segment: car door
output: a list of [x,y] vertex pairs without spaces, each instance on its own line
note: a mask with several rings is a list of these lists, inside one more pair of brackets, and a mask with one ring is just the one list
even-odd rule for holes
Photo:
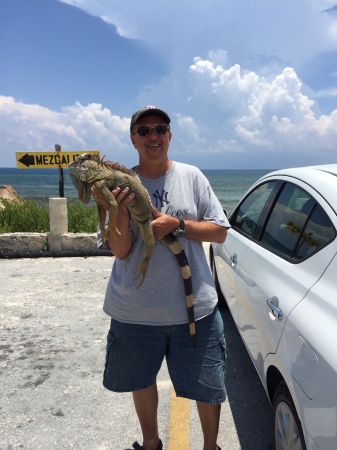
[[235,226],[228,230],[225,245],[221,244],[213,244],[217,275],[221,288],[234,320],[238,326],[239,317],[238,315],[237,276],[244,279],[244,274],[242,274],[241,265],[236,263],[239,261],[244,261],[246,253],[252,242],[252,237],[256,228],[261,215],[277,183],[275,180],[269,183],[265,183],[256,189],[240,205],[238,209],[234,214],[235,218]]
[[257,226],[257,230],[243,258],[237,259],[236,273],[237,277],[236,284],[238,307],[238,325],[241,334],[261,376],[263,375],[263,362],[267,353],[275,353],[286,321],[289,314],[321,276],[327,264],[333,258],[333,250],[326,245],[333,239],[334,233],[333,227],[322,227],[314,222],[329,220],[321,206],[317,202],[314,197],[301,187],[293,183],[283,183],[274,202],[269,204],[264,216]]
[[238,327],[238,312],[237,291],[236,287],[237,281],[237,271],[242,270],[236,265],[237,260],[244,260],[249,245],[252,242],[232,229],[228,229],[226,240],[226,245],[218,244],[214,246],[215,250],[214,255],[218,280],[221,287],[221,290],[225,297],[228,306],[231,312],[233,319]]

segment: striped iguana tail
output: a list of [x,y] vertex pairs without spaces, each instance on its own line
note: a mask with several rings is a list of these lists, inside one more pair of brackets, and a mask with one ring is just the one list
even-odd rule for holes
[[190,333],[192,341],[192,346],[195,347],[196,345],[196,333],[195,329],[194,306],[194,300],[192,286],[192,280],[191,273],[188,261],[184,250],[177,238],[173,234],[169,234],[158,240],[160,240],[164,245],[166,245],[173,254],[177,260],[180,268],[183,279],[185,292],[188,317]]

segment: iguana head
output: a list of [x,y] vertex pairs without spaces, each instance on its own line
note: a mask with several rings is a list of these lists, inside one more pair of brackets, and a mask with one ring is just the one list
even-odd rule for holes
[[78,196],[80,200],[84,203],[88,203],[91,197],[91,183],[94,177],[97,172],[98,164],[100,163],[100,159],[98,154],[89,154],[85,153],[76,158],[76,160],[69,164],[69,168],[70,176],[71,180],[78,192]]

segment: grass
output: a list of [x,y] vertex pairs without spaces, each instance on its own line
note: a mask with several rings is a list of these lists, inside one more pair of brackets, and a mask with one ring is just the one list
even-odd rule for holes
[[[49,207],[46,201],[29,199],[27,200],[17,200],[11,201],[4,199],[0,199],[5,208],[0,208],[0,233],[12,233],[16,232],[39,233],[44,233],[49,232],[50,227],[49,222]],[[88,205],[83,205],[81,201],[77,199],[67,199],[68,217],[68,231],[71,233],[93,233],[97,231],[97,224],[98,223],[96,202]]]

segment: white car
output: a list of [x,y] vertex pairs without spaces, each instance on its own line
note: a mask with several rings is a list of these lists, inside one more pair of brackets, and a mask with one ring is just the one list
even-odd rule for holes
[[249,189],[230,217],[231,226],[224,244],[213,243],[210,247],[210,262],[219,297],[219,307],[228,306],[273,407],[274,450],[337,450],[337,241],[336,237],[337,221],[337,164],[327,165],[279,170],[263,176]]

